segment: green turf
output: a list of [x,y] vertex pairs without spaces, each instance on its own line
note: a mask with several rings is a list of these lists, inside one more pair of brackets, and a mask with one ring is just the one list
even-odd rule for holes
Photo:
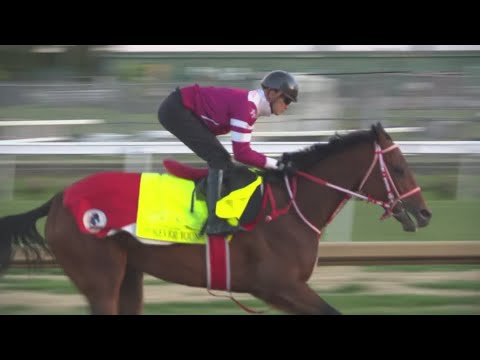
[[78,119],[103,119],[106,123],[91,125],[72,125],[65,128],[73,135],[80,135],[105,132],[110,133],[132,134],[139,131],[145,131],[152,130],[156,131],[164,129],[157,120],[156,113],[157,109],[146,109],[145,113],[128,113],[97,107],[59,107],[37,106],[33,105],[31,106],[22,106],[0,107],[0,118],[11,119],[59,120]]
[[[480,315],[480,297],[452,297],[417,295],[335,295],[327,294],[322,297],[345,315]],[[231,301],[220,300],[208,302],[148,303],[144,305],[144,315],[250,315]],[[29,307],[13,305],[0,305],[0,314],[66,314],[77,315],[88,314],[88,307],[56,308]],[[268,310],[263,315],[283,315],[286,314],[270,308],[260,301],[254,300],[246,300],[241,303],[256,311]]]
[[436,272],[442,272],[446,271],[451,272],[458,272],[476,270],[480,270],[480,265],[460,264],[446,264],[444,265],[379,265],[365,266],[361,268],[365,271],[374,272],[425,272],[429,271]]
[[[231,301],[219,300],[221,301],[194,303],[183,302],[173,303],[156,303],[146,304],[144,310],[144,315],[152,315],[156,314],[169,315],[249,315],[247,313]],[[263,314],[268,315],[282,315],[283,313],[272,309],[261,301],[255,300],[246,300],[241,302],[242,304],[256,311],[263,311],[268,310]]]
[[346,284],[348,285],[343,285],[339,287],[329,290],[329,293],[346,294],[351,294],[368,291],[369,287],[365,285],[355,284]]
[[355,214],[352,235],[354,241],[418,241],[441,240],[448,241],[475,240],[479,239],[480,231],[480,223],[476,217],[480,211],[480,201],[438,200],[428,202],[428,204],[433,215],[430,225],[413,233],[404,232],[399,222],[392,218],[381,221],[379,219],[383,212],[382,208],[370,204],[360,203],[355,204]]
[[144,285],[153,285],[158,286],[169,285],[169,283],[165,281],[158,279],[145,279],[144,281]]
[[156,120],[156,113],[145,111],[145,113],[127,113],[99,107],[54,107],[44,106],[26,105],[24,106],[16,106],[0,107],[0,118],[33,119],[37,120],[74,119],[103,119],[109,122],[149,122],[159,124]]
[[409,284],[409,286],[420,288],[430,289],[453,290],[463,290],[476,291],[480,291],[480,278],[475,281],[467,280],[441,281],[429,282],[422,282]]
[[[448,272],[460,272],[465,271],[480,270],[480,265],[460,264],[446,264],[444,265],[370,265],[361,267],[361,271],[374,272]],[[36,277],[55,275],[63,276],[64,274],[63,270],[58,268],[42,268],[36,269],[14,268],[10,268],[4,276],[8,278],[12,275],[22,275]],[[144,280],[144,285],[167,285],[168,283],[162,280],[154,278],[148,278]]]
[[[26,268],[9,268],[7,274],[3,276],[7,278],[11,276],[16,275],[20,275],[29,276],[37,278],[42,276],[46,276],[57,275],[62,276],[64,275],[64,271],[60,268],[30,268],[32,269]],[[1,276],[0,278],[0,284],[1,282]]]
[[2,277],[0,280],[0,287],[1,291],[19,291],[17,290],[26,291],[38,291],[57,294],[78,294],[78,290],[75,288],[71,282],[60,276],[59,279],[48,279],[33,277],[26,279],[22,279],[11,277]]
[[368,294],[350,295],[327,294],[322,296],[325,300],[345,314],[416,314],[431,313],[440,314],[452,311],[469,314],[480,314],[480,296],[457,297],[453,296],[417,295],[372,295]]
[[480,306],[457,306],[445,305],[443,306],[419,307],[402,308],[382,307],[369,308],[359,307],[360,308],[352,307],[349,312],[344,312],[345,315],[350,315],[354,316],[359,315],[480,315]]
[[20,305],[0,305],[0,315],[25,315],[34,314],[34,310],[35,311],[32,307]]
[[20,306],[14,305],[15,306],[5,305],[0,305],[0,315],[89,315],[89,310],[87,306],[79,307],[57,307],[59,308],[51,307]]

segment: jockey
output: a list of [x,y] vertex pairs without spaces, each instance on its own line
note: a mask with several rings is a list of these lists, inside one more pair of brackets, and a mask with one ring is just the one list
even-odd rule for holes
[[174,135],[187,146],[197,155],[208,163],[209,168],[206,197],[209,216],[207,222],[206,233],[210,235],[225,235],[233,232],[234,228],[226,221],[217,217],[215,213],[216,203],[219,198],[223,175],[234,166],[230,155],[215,136],[231,132],[231,136],[234,159],[241,163],[259,168],[282,168],[285,164],[252,150],[250,144],[254,124],[259,116],[280,115],[286,110],[291,102],[296,102],[299,89],[298,83],[290,73],[278,70],[268,73],[261,82],[261,88],[249,90],[235,88],[193,85],[178,87],[161,104],[158,111],[158,118],[163,127]]

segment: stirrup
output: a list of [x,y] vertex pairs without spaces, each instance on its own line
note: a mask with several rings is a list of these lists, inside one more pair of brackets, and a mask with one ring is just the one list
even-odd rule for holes
[[229,224],[226,220],[217,218],[215,219],[210,220],[212,221],[207,222],[206,229],[206,233],[209,235],[228,235],[234,233],[236,229],[237,228]]
[[204,224],[200,232],[201,237],[202,236],[206,234],[209,235],[228,235],[233,234],[239,231],[248,231],[248,230],[239,224],[238,226],[230,225],[225,219],[225,223],[227,223],[228,224],[225,230],[225,232],[214,230],[213,232],[207,233],[208,221]]

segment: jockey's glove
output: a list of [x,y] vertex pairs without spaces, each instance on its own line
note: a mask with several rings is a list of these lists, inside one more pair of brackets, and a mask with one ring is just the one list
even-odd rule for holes
[[297,171],[297,170],[293,164],[293,163],[288,157],[284,155],[283,157],[278,160],[277,165],[277,169],[288,175],[294,175]]

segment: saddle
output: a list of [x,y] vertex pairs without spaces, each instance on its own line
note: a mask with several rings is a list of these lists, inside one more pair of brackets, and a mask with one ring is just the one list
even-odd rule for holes
[[[206,181],[208,174],[208,168],[197,168],[169,159],[163,161],[164,166],[168,173],[177,177],[194,181],[195,183],[195,194],[198,199],[206,199]],[[254,170],[243,165],[235,165],[232,169],[225,173],[222,184],[220,201],[235,190],[241,189],[253,183],[260,175]],[[261,205],[263,192],[260,186],[254,191],[242,215],[239,220],[240,227],[250,224],[256,219],[261,209]]]

